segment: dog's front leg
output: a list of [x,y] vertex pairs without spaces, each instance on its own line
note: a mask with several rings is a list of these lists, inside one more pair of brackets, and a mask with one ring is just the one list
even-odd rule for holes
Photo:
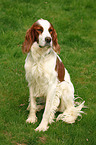
[[[36,131],[45,131],[49,128],[48,125],[50,115],[52,106],[54,99],[56,90],[56,86],[54,84],[53,86],[51,85],[48,89],[46,101],[45,111],[44,112],[42,120],[40,124],[35,130]],[[55,84],[56,84],[56,83],[55,82]]]
[[37,121],[36,112],[36,98],[34,96],[33,90],[32,86],[29,86],[30,100],[30,110],[28,118],[26,121],[26,122],[31,123],[35,123]]

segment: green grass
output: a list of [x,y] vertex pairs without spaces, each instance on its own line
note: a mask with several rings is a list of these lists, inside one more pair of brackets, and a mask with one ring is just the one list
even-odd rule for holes
[[[0,3],[0,145],[39,145],[43,144],[50,145],[96,145],[96,98],[95,96],[96,76],[95,70],[96,64],[95,57],[96,59],[96,1],[94,0],[45,0],[47,1],[39,0],[1,0]],[[34,130],[38,125],[42,117],[42,111],[36,115],[39,117],[37,124],[26,124],[25,121],[27,119],[28,113],[26,110],[28,103],[28,96],[29,96],[27,84],[25,78],[24,63],[26,56],[22,54],[21,47],[24,40],[25,34],[28,28],[30,28],[33,23],[40,18],[47,19],[52,23],[56,30],[58,35],[58,41],[61,47],[61,52],[60,56],[65,66],[68,70],[71,76],[71,79],[75,87],[75,94],[83,98],[86,101],[85,105],[89,108],[84,110],[88,114],[83,116],[81,121],[71,125],[65,123],[60,121],[56,123],[51,124],[47,132],[35,132]]]

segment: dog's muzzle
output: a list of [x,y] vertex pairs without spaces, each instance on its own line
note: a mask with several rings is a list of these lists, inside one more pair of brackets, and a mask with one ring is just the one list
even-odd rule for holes
[[46,37],[45,40],[45,45],[43,46],[39,45],[40,48],[43,48],[47,46],[49,48],[51,45],[51,41],[52,41],[50,37]]

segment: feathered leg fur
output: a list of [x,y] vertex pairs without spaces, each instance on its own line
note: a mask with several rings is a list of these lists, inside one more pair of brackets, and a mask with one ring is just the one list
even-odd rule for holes
[[[56,96],[55,97],[51,111],[50,117],[49,119],[49,123],[52,123],[53,121],[55,112],[57,111],[64,112],[58,116],[56,120],[56,121],[61,120],[67,123],[74,123],[78,116],[80,116],[82,115],[80,114],[84,112],[80,110],[84,107],[84,103],[85,101],[79,105],[80,106],[75,107],[74,100],[74,89],[73,85],[65,81],[61,83],[57,86]],[[58,107],[59,105],[59,109]]]

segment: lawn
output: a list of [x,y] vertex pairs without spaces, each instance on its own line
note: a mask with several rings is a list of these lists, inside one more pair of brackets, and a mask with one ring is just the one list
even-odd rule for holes
[[[0,0],[0,145],[39,145],[43,144],[48,145],[96,145],[96,99],[95,95],[96,87],[96,75],[95,71],[96,63],[96,1],[94,0],[36,0]],[[25,34],[28,28],[30,28],[33,23],[40,18],[47,19],[52,23],[56,30],[58,35],[58,41],[61,47],[61,51],[60,56],[65,66],[68,70],[75,88],[75,93],[76,97],[79,96],[85,101],[85,105],[89,108],[83,110],[87,115],[83,114],[82,119],[74,124],[67,124],[61,121],[57,122],[51,124],[49,129],[45,132],[36,132],[33,130],[37,127],[41,120],[43,111],[37,114],[38,118],[38,122],[35,124],[26,124],[25,120],[27,119],[28,113],[26,109],[28,104],[28,98],[29,94],[26,80],[25,79],[24,60],[25,62],[26,55],[22,54],[21,48],[24,40]]]

